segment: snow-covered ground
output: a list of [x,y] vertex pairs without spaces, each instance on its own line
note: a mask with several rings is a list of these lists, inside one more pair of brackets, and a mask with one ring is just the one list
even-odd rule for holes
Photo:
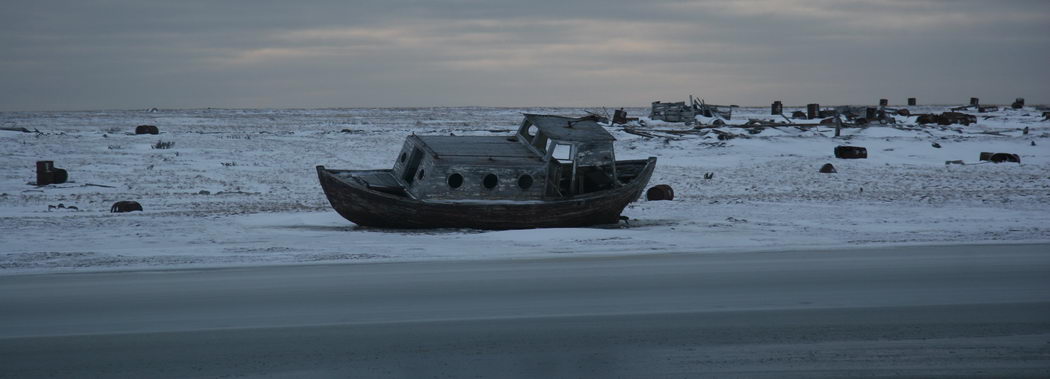
[[[463,108],[260,110],[215,109],[142,111],[0,112],[0,126],[40,130],[37,134],[0,130],[0,275],[39,272],[331,262],[371,262],[541,257],[592,254],[692,253],[899,244],[1004,243],[1050,241],[1050,125],[1034,107],[978,114],[978,125],[916,127],[913,117],[897,117],[899,125],[844,129],[841,138],[833,138],[833,127],[780,127],[751,132],[741,128],[720,128],[743,137],[720,141],[715,134],[646,138],[615,128],[617,159],[660,157],[651,185],[668,184],[675,188],[675,201],[637,201],[624,211],[631,224],[590,228],[499,231],[455,230],[402,231],[360,228],[336,215],[318,186],[314,165],[353,169],[390,168],[406,134],[509,135],[521,120],[521,112],[581,115],[585,109],[547,108]],[[68,184],[34,187],[36,160],[55,160],[55,166],[70,171]],[[835,160],[832,148],[843,144],[867,147],[868,160]],[[981,151],[1019,153],[1022,164],[977,163]],[[772,119],[766,107],[737,109],[731,124],[751,118]],[[138,200],[145,212],[109,213],[110,205],[119,200]],[[159,126],[160,135],[132,135],[139,123]],[[689,130],[685,125],[648,122],[650,129]],[[944,106],[909,107],[913,113],[946,111]],[[823,163],[834,163],[837,174],[817,173]],[[158,141],[175,142],[171,149],[152,149]],[[632,116],[648,114],[646,108],[627,109]],[[963,159],[964,165],[944,163]]]

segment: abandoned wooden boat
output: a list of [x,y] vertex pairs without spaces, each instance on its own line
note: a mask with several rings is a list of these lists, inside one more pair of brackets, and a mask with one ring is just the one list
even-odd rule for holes
[[618,223],[622,210],[641,195],[655,168],[656,158],[615,161],[612,135],[590,118],[572,118],[560,116],[527,114],[515,136],[408,136],[392,170],[333,170],[317,165],[320,183],[333,208],[346,219],[362,226],[394,228],[449,228],[516,229],[583,226]]

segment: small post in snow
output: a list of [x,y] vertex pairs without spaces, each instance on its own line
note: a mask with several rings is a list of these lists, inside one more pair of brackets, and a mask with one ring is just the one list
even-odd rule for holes
[[838,108],[835,108],[835,112],[834,116],[835,120],[835,137],[839,137],[840,135],[842,124],[840,114]]

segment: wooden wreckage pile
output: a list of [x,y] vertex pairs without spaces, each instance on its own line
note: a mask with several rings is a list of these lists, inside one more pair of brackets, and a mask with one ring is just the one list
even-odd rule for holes
[[[778,100],[771,105],[771,117],[767,119],[749,118],[744,123],[730,122],[735,105],[720,105],[708,104],[703,100],[690,96],[689,102],[653,102],[649,119],[672,123],[680,122],[692,128],[684,129],[669,127],[650,126],[645,120],[618,123],[615,117],[613,124],[622,126],[625,132],[648,138],[664,138],[670,140],[684,139],[690,136],[707,136],[713,133],[720,141],[757,134],[768,128],[792,127],[802,130],[823,126],[835,126],[837,130],[843,127],[857,127],[866,125],[872,120],[884,124],[893,124],[896,120],[888,116],[887,112],[907,115],[907,109],[898,110],[886,107],[877,108],[845,106],[823,109],[817,104],[808,104],[806,112],[796,111],[789,117],[783,113],[783,104]],[[738,128],[747,132],[739,133],[721,130],[725,128]]]
[[[800,110],[785,114],[782,101],[775,101],[770,105],[770,118],[749,118],[744,122],[730,122],[735,105],[719,105],[707,104],[704,100],[691,96],[688,102],[653,102],[648,120],[669,123],[683,123],[688,129],[676,128],[672,125],[651,124],[644,119],[630,118],[622,110],[617,110],[611,124],[621,126],[624,132],[648,138],[663,138],[667,140],[679,140],[691,137],[705,137],[713,135],[720,140],[738,138],[748,138],[768,128],[794,128],[804,131],[819,127],[835,127],[835,136],[841,136],[841,128],[864,128],[875,125],[890,127],[903,130],[921,130],[925,128],[936,128],[961,132],[963,129],[949,127],[955,125],[968,126],[977,122],[977,116],[958,111],[973,109],[983,113],[998,110],[998,106],[981,106],[977,98],[971,98],[970,105],[954,107],[948,112],[939,113],[912,114],[908,108],[890,106],[887,99],[880,99],[878,106],[845,106],[823,107],[815,103],[807,104],[804,111]],[[914,116],[913,124],[900,123],[895,116],[906,117]],[[1011,107],[1017,109],[1024,106],[1024,98],[1017,98]],[[917,105],[916,98],[908,98],[908,107]],[[1000,132],[982,131],[981,134],[997,134]],[[736,128],[741,132],[730,131],[725,128]]]
[[685,102],[679,102],[665,103],[658,101],[653,102],[649,118],[655,120],[659,120],[669,122],[683,122],[687,125],[691,125],[697,122],[696,116],[711,117],[716,117],[727,120],[731,119],[733,108],[739,107],[735,105],[722,105],[706,104],[703,99],[696,98],[690,95],[688,104]]

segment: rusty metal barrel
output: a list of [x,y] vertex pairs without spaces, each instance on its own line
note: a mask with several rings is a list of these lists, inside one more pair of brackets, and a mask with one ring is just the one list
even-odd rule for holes
[[979,156],[979,160],[984,161],[989,161],[995,163],[1009,162],[1016,163],[1020,163],[1020,159],[1018,154],[1006,153],[1001,153],[981,152]]
[[646,193],[646,199],[650,201],[669,200],[674,200],[674,192],[672,188],[668,185],[664,184],[660,184],[650,188]]
[[53,165],[53,161],[37,161],[36,163],[37,185],[45,185],[50,184],[51,172]]
[[143,211],[142,205],[135,201],[118,201],[112,205],[111,210],[112,213],[120,213],[136,211]]
[[614,111],[613,120],[612,118],[612,123],[622,125],[627,123],[627,112],[622,108],[621,108]]
[[857,146],[849,146],[842,145],[835,147],[834,152],[835,157],[841,159],[867,159],[867,152],[866,148]]
[[807,104],[807,118],[810,119],[815,119],[820,117],[820,105],[816,103],[810,103],[812,104]]
[[152,125],[138,125],[135,130],[135,134],[155,134],[153,135],[159,134],[159,130],[156,126]]
[[783,113],[783,106],[781,101],[777,100],[772,103],[771,108],[771,115],[779,115]]
[[68,173],[66,170],[54,167],[54,161],[36,161],[36,174],[37,178],[36,185],[41,186],[52,184],[58,184],[65,183],[68,179]]

